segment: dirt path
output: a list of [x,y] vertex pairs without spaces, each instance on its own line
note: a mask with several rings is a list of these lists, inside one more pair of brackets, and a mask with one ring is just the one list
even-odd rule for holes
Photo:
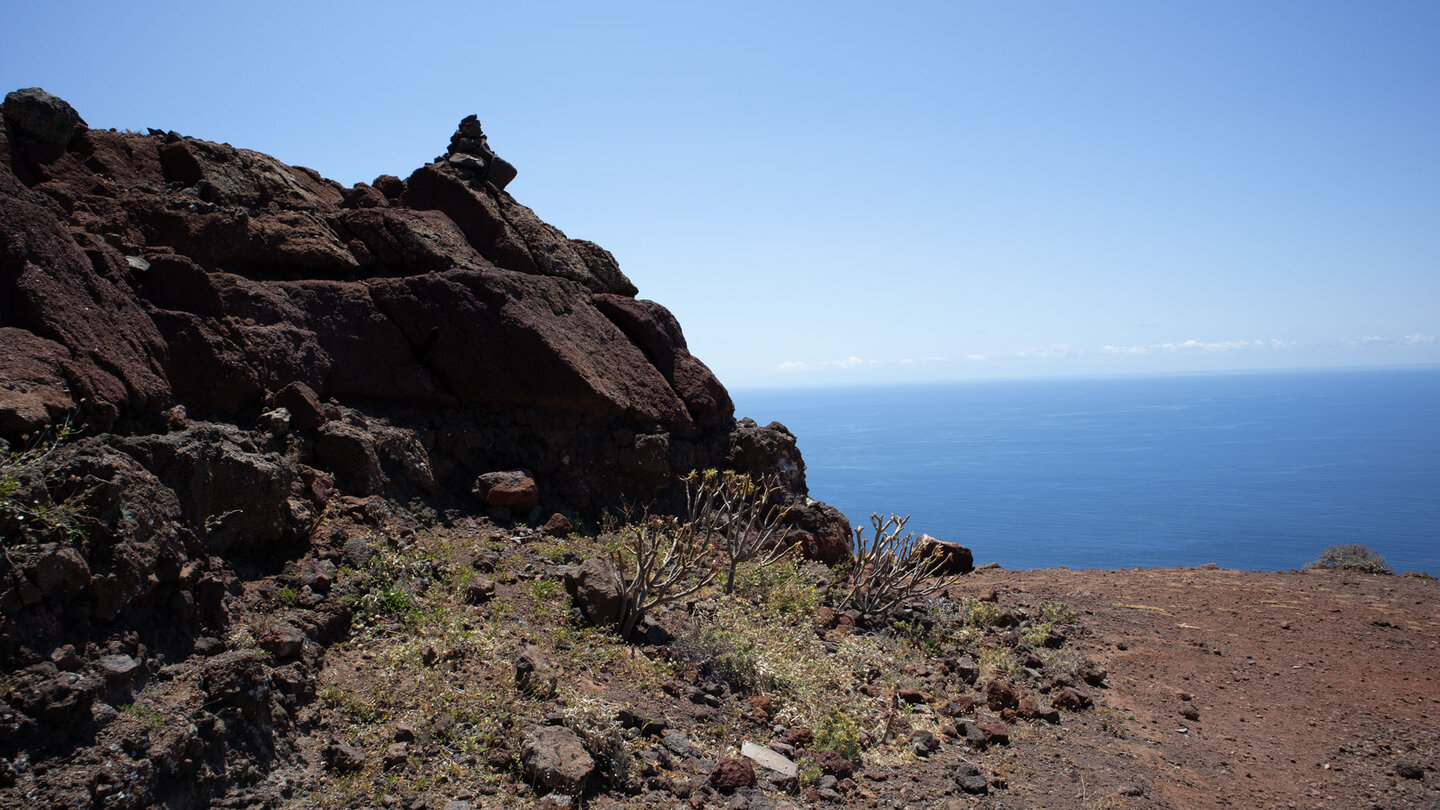
[[[1048,758],[1061,760],[1075,789],[1058,796],[1053,779],[1018,780],[1011,793],[1038,806],[1440,808],[1440,597],[1440,584],[1431,579],[1326,572],[1260,573],[1203,569],[982,571],[966,581],[968,589],[997,588],[1005,600],[1061,599],[1082,612],[1089,635],[1075,640],[1079,649],[1108,667],[1110,687],[1096,698],[1103,728],[1075,729]],[[1031,751],[1031,761],[1046,761],[1046,751]]]

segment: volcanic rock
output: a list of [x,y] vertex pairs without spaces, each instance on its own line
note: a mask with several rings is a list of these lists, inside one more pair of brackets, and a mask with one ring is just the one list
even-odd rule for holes
[[270,403],[275,407],[282,407],[290,412],[292,426],[302,430],[316,429],[327,421],[317,395],[309,386],[302,382],[292,382],[271,396]]
[[596,556],[587,560],[580,566],[566,570],[564,578],[565,588],[585,617],[598,626],[609,626],[618,624],[622,619],[625,605],[624,590],[610,562],[602,557]]
[[1014,684],[1002,679],[988,681],[984,688],[987,706],[994,711],[1017,707],[1019,701],[1018,692]]
[[564,515],[559,513],[554,513],[546,522],[542,527],[542,531],[549,536],[559,538],[564,538],[570,536],[575,530],[574,526],[571,520]]
[[841,780],[852,777],[854,773],[854,764],[837,752],[827,750],[823,750],[814,755],[813,764],[820,769],[822,773],[833,776]]
[[740,758],[727,758],[719,762],[709,775],[709,782],[712,787],[723,793],[730,793],[741,787],[753,787],[756,783],[756,777],[753,765],[748,759]]
[[965,574],[974,570],[974,559],[970,549],[960,544],[926,535],[920,535],[918,553],[934,557],[938,562],[937,573],[941,575],[952,575]]
[[[803,460],[783,425],[735,424],[730,396],[703,363],[691,355],[674,317],[656,302],[640,300],[610,253],[591,242],[570,239],[503,191],[514,170],[495,155],[476,117],[462,121],[445,156],[403,180],[388,174],[347,190],[315,173],[248,150],[152,130],[150,135],[89,129],[70,106],[38,89],[7,96],[0,178],[0,437],[8,441],[71,416],[97,426],[164,425],[175,412],[236,421],[264,406],[289,410],[291,430],[323,432],[299,445],[350,494],[405,497],[464,491],[482,472],[526,467],[546,502],[590,521],[634,492],[654,494],[657,508],[680,503],[679,473],[712,466],[779,475],[794,498],[805,496]],[[849,553],[848,523],[836,513],[811,506],[795,525],[812,556],[833,561]],[[408,430],[412,441],[389,460],[380,426]],[[336,400],[344,413],[358,413],[332,429]]]
[[[67,103],[33,87],[6,95],[0,132],[0,454],[41,444],[39,460],[14,476],[14,496],[47,517],[31,521],[0,510],[7,576],[0,576],[0,679],[14,686],[0,707],[0,744],[35,735],[35,750],[60,751],[115,720],[115,698],[147,676],[194,685],[199,716],[122,744],[115,766],[145,784],[105,779],[73,788],[94,804],[155,803],[179,783],[175,801],[206,806],[210,763],[227,762],[226,774],[260,773],[288,755],[292,723],[308,723],[317,655],[348,630],[355,595],[346,568],[365,576],[394,549],[406,549],[428,523],[565,514],[576,526],[593,525],[639,496],[656,514],[674,514],[685,505],[680,474],[713,467],[780,478],[794,536],[810,556],[833,563],[849,556],[851,532],[843,514],[806,498],[803,459],[784,426],[736,422],[732,401],[661,304],[642,300],[609,251],[555,229],[505,191],[516,172],[491,149],[477,118],[463,119],[443,156],[402,178],[387,174],[349,188],[257,152],[171,133],[95,130]],[[601,559],[566,577],[575,602],[597,624],[618,622],[625,594]],[[556,680],[535,649],[517,660],[517,686],[544,697]],[[493,569],[500,559],[489,550],[461,547],[449,565]],[[366,765],[365,753],[331,746],[329,765],[343,770]],[[458,595],[477,604],[495,596],[493,583],[475,578]],[[282,593],[276,622],[252,623],[250,613]],[[590,771],[539,780],[581,789]],[[125,763],[152,750],[164,775]],[[566,520],[552,520],[545,532],[563,537]],[[664,641],[661,626],[646,625],[649,640]]]
[[304,634],[292,625],[285,623],[280,623],[265,630],[256,641],[260,647],[274,656],[278,659],[292,658],[301,652],[305,639]]
[[526,779],[540,791],[571,791],[583,786],[595,771],[595,762],[586,750],[582,740],[572,731],[561,726],[537,726],[527,733],[522,744],[519,757]]
[[62,155],[76,137],[89,128],[70,104],[38,88],[28,88],[9,93],[5,98],[3,119],[6,129],[11,133],[27,156],[38,163],[50,163]]
[[538,504],[538,487],[527,471],[504,471],[486,473],[478,477],[472,490],[473,494],[490,506],[506,508],[517,514],[526,514]]
[[327,767],[338,772],[347,773],[361,770],[365,765],[368,759],[362,751],[344,742],[334,741],[323,750],[323,757]]
[[539,648],[530,645],[521,651],[515,662],[516,675],[515,679],[517,688],[521,691],[543,699],[555,694],[556,676],[553,668]]

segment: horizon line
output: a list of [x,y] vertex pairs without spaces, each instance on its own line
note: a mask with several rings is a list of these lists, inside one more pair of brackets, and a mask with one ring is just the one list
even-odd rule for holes
[[1318,366],[1287,366],[1250,368],[1156,371],[1116,371],[1112,372],[1080,371],[1072,373],[1029,374],[880,381],[861,381],[788,384],[749,384],[725,385],[727,391],[829,390],[895,387],[924,387],[928,386],[1028,382],[1049,382],[1071,380],[1104,380],[1150,378],[1217,377],[1319,373],[1355,373],[1369,371],[1440,371],[1440,363],[1433,362],[1415,363],[1361,364]]

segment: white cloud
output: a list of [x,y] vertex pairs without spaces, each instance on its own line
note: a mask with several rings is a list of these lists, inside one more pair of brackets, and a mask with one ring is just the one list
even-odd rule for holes
[[876,364],[876,361],[864,359],[854,355],[837,360],[813,361],[809,362],[791,360],[779,362],[774,368],[778,371],[790,372],[799,371],[810,371],[832,369],[847,369]]
[[966,356],[968,360],[979,362],[986,362],[988,358],[984,355],[978,354],[970,354]]
[[1188,339],[1179,343],[1165,343],[1151,348],[1159,348],[1167,350],[1220,352],[1244,349],[1253,345],[1258,345],[1261,341],[1236,340],[1211,342]]
[[1106,345],[1100,350],[1101,354],[1116,356],[1136,356],[1154,353],[1190,353],[1194,352],[1215,353],[1269,349],[1277,350],[1299,348],[1302,344],[1295,342],[1276,339],[1266,340],[1242,340],[1204,341],[1191,338],[1183,341],[1171,341],[1142,345]]
[[1398,337],[1387,337],[1374,335],[1364,336],[1357,339],[1338,341],[1334,345],[1351,347],[1364,346],[1411,347],[1436,345],[1438,339],[1434,334],[1420,333],[1414,333]]
[[864,365],[871,362],[856,356],[852,355],[842,360],[834,361],[824,361],[819,364],[823,367],[846,369]]
[[774,370],[784,372],[803,372],[833,370],[845,370],[863,368],[927,365],[946,361],[945,357],[935,356],[920,359],[906,358],[895,360],[881,360],[862,358],[854,354],[845,358],[836,360],[808,361],[787,360],[776,364]]
[[1083,350],[1074,349],[1067,344],[1057,344],[1047,347],[1033,348],[1016,351],[1015,356],[1025,359],[1042,360],[1047,360],[1063,358],[1070,356],[1083,355]]

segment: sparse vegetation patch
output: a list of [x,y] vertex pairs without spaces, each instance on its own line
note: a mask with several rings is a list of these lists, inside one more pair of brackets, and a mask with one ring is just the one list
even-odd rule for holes
[[1380,575],[1391,575],[1395,572],[1379,553],[1363,545],[1357,544],[1340,544],[1327,547],[1319,558],[1306,564],[1305,568],[1310,570],[1333,569]]

